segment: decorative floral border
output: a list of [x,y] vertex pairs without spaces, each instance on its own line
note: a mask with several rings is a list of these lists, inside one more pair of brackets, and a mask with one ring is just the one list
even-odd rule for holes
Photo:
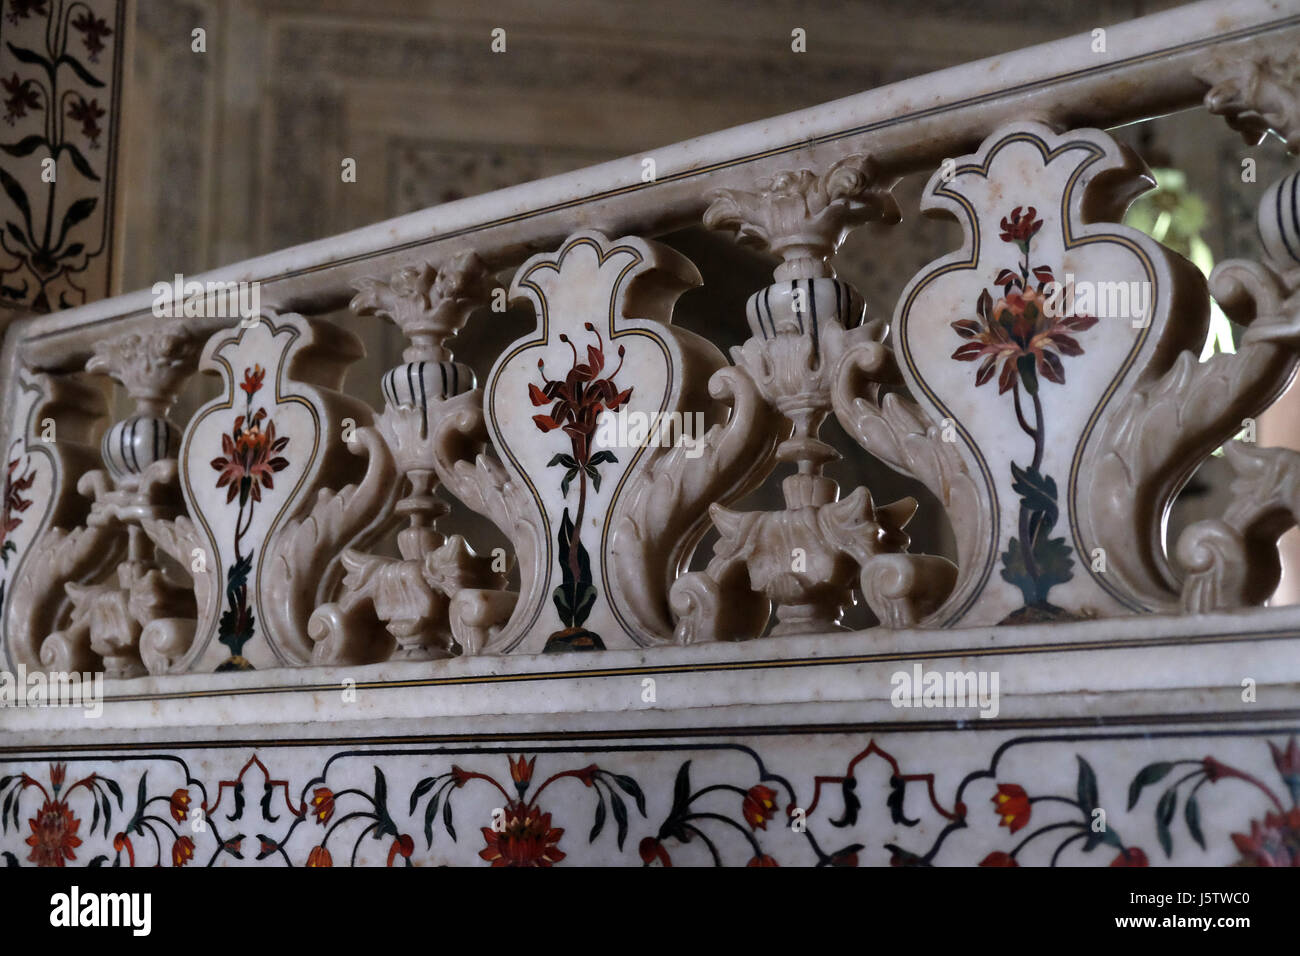
[[[872,738],[837,771],[795,784],[769,767],[759,750],[741,743],[416,748],[339,750],[324,760],[318,772],[298,789],[271,771],[278,748],[269,744],[246,758],[238,773],[211,784],[195,777],[184,757],[172,754],[71,756],[51,761],[8,758],[29,768],[0,777],[0,852],[7,865],[210,865],[247,860],[317,867],[356,862],[368,839],[379,842],[385,865],[420,865],[448,858],[497,866],[553,866],[577,848],[596,847],[600,862],[614,865],[702,863],[757,866],[858,866],[866,852],[887,850],[891,866],[1019,866],[1029,862],[1144,866],[1170,858],[1182,832],[1203,852],[1212,849],[1207,833],[1229,833],[1237,865],[1300,866],[1300,748],[1296,728],[1157,732],[1145,735],[1167,752],[1129,776],[1122,828],[1101,813],[1099,777],[1081,751],[1134,738],[1123,733],[1015,737],[999,745],[987,766],[966,775],[950,798],[941,797],[935,771],[917,769]],[[1033,744],[1071,749],[1078,773],[1070,791],[1004,775],[1007,753]],[[1243,812],[1213,829],[1206,824],[1198,794],[1221,784],[1264,798],[1267,810]],[[872,773],[888,781],[884,805],[863,804],[858,785]],[[997,787],[984,810],[965,802],[970,787],[982,782]],[[1267,754],[1277,778],[1269,781],[1239,768]],[[69,766],[113,766],[112,774],[95,768],[65,788]],[[573,829],[581,795],[586,794],[590,825]],[[1223,756],[1191,757],[1186,751],[1207,741]],[[822,734],[828,754],[854,738]],[[677,767],[670,779],[646,762],[650,756]],[[416,780],[408,792],[392,792],[390,779]],[[478,832],[456,828],[471,812]],[[556,826],[555,808],[564,809],[568,826]],[[137,778],[129,765],[148,762]]]

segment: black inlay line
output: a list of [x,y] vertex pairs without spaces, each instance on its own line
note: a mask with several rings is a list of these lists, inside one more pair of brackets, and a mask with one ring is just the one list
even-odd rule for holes
[[[1282,195],[1284,182],[1279,182],[1276,192],[1276,220],[1279,234],[1288,253],[1293,260],[1297,259],[1296,253],[1287,237],[1286,232],[1287,232],[1282,210]],[[1293,175],[1293,190],[1294,188],[1294,173]]]
[[1291,177],[1291,207],[1292,221],[1298,242],[1300,242],[1300,210],[1297,209],[1297,185],[1300,180],[1300,174],[1293,173]]
[[[419,363],[418,378],[419,376],[420,391],[421,427],[421,438],[427,438],[428,423],[427,419],[428,411],[428,405],[425,385],[424,370],[426,362],[422,361]],[[445,387],[445,377],[444,379],[444,389]]]
[[810,314],[812,345],[812,352],[813,368],[817,369],[820,365],[819,340],[819,333],[815,294],[813,286],[813,278],[808,278],[808,291],[810,303]]
[[[421,752],[406,750],[354,750],[359,747],[401,747],[517,743],[491,752],[516,751],[518,741],[565,743],[559,750],[573,749],[574,743],[604,740],[652,740],[651,745],[580,746],[585,753],[624,750],[662,752],[735,747],[728,739],[873,734],[879,733],[906,734],[952,731],[1056,730],[1066,732],[1022,741],[1028,743],[1074,743],[1086,741],[1260,737],[1295,733],[1298,728],[1280,723],[1300,716],[1296,709],[1276,709],[1262,713],[1216,712],[1160,713],[1043,718],[956,719],[896,722],[876,721],[848,721],[835,723],[728,725],[675,728],[637,728],[598,730],[518,731],[309,738],[238,738],[58,745],[50,744],[0,746],[0,752],[11,763],[37,754],[80,753],[104,754],[145,752],[158,759],[177,759],[174,753],[213,749],[342,747],[349,756],[412,756]],[[712,741],[703,745],[663,742],[665,738]],[[1246,727],[1210,727],[1211,723],[1250,724]],[[1190,726],[1184,729],[1153,730],[1149,728]],[[1099,729],[1103,733],[1082,733]]]
[[[358,689],[370,690],[421,687],[459,686],[477,684],[533,682],[555,679],[588,679],[635,675],[726,672],[850,665],[927,661],[937,658],[1020,656],[1041,653],[1061,653],[1238,643],[1260,640],[1295,640],[1300,632],[1285,630],[1249,631],[1231,635],[1205,634],[1188,637],[1178,636],[1006,646],[999,648],[972,646],[942,649],[900,650],[842,656],[702,662],[698,663],[652,664],[607,668],[589,668],[580,670],[531,672],[511,675],[490,674],[396,679],[358,683]],[[261,695],[275,693],[313,693],[338,689],[338,684],[293,684],[226,688],[192,691],[110,695],[105,701],[175,700],[214,697]]]
[[[799,279],[792,279],[790,284],[791,292],[792,305],[798,306],[798,289]],[[799,326],[799,330],[802,335],[805,331],[803,317],[803,310],[796,306],[794,313]]]
[[[759,318],[760,332],[765,339],[769,337],[769,333],[764,329],[762,318],[764,308],[766,307],[768,324],[772,324],[769,298],[770,286],[764,288],[762,306],[756,301],[756,312]],[[775,330],[773,325],[771,335],[775,335]]]
[[415,395],[413,379],[413,375],[414,363],[408,363],[406,367],[406,374],[408,389],[408,400],[398,404],[414,404],[415,399]]

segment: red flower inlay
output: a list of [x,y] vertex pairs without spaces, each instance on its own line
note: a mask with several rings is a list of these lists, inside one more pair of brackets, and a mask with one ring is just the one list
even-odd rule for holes
[[565,858],[566,854],[557,847],[564,832],[563,828],[551,828],[551,814],[541,812],[537,807],[524,807],[516,802],[505,809],[505,826],[501,832],[485,827],[481,829],[487,845],[479,854],[481,858],[490,862],[493,867],[549,867]]
[[761,784],[750,788],[743,799],[742,812],[745,819],[753,829],[766,829],[766,823],[775,816],[777,792]]
[[394,840],[389,852],[387,860],[387,866],[392,867],[395,859],[399,854],[405,859],[409,859],[413,852],[414,846],[412,838],[408,835],[402,834]]
[[329,788],[319,787],[314,790],[310,803],[318,823],[323,825],[332,817],[335,807],[335,798],[333,793]]
[[1231,838],[1243,857],[1237,865],[1267,867],[1300,867],[1300,806],[1283,813],[1267,813],[1263,821],[1252,820],[1250,834],[1232,833]]
[[507,757],[512,780],[517,786],[521,785],[524,790],[531,780],[536,762],[536,757],[526,761],[524,756],[520,755],[517,761],[513,758]]
[[316,846],[310,851],[306,865],[308,867],[332,867],[332,857],[328,850],[323,846]]
[[131,867],[134,867],[135,861],[132,841],[123,832],[119,832],[114,836],[113,843],[113,847],[116,853],[120,854],[124,848],[128,855]]
[[646,837],[641,840],[638,850],[644,865],[650,866],[657,858],[663,867],[672,867],[672,862],[667,850],[660,841],[652,837]]
[[1140,848],[1130,847],[1123,850],[1109,865],[1113,867],[1149,867],[1149,862],[1147,856]]
[[240,386],[241,390],[245,391],[250,399],[263,385],[265,375],[265,371],[260,365],[256,364],[250,369],[246,368],[244,372],[244,379]]
[[38,812],[29,822],[32,832],[25,841],[32,849],[27,859],[41,867],[63,867],[65,862],[75,860],[75,850],[83,842],[77,835],[80,822],[64,801],[46,799]]
[[584,328],[596,334],[598,345],[587,345],[587,362],[580,362],[574,343],[562,333],[558,338],[573,352],[573,365],[562,381],[547,378],[543,359],[539,359],[537,365],[545,380],[542,389],[531,383],[527,386],[533,406],[552,405],[549,414],[534,415],[533,419],[540,431],[548,432],[561,427],[570,437],[574,459],[581,470],[590,463],[591,442],[597,429],[599,415],[605,410],[614,411],[628,401],[632,393],[632,387],[619,391],[614,380],[621,369],[625,355],[625,347],[620,345],[617,351],[619,364],[612,373],[603,378],[599,377],[605,366],[604,342],[592,323],[585,323]]
[[1047,297],[1039,290],[1028,288],[1010,293],[993,304],[987,289],[982,292],[977,303],[978,319],[964,319],[950,324],[958,335],[971,341],[958,347],[950,357],[959,361],[985,359],[977,371],[976,387],[988,382],[998,372],[999,394],[1009,391],[1024,373],[1020,366],[1020,358],[1032,357],[1037,374],[1057,384],[1065,384],[1065,372],[1061,357],[1083,355],[1083,349],[1070,333],[1084,331],[1096,324],[1098,319],[1087,315],[1052,316]]
[[176,841],[172,849],[172,860],[173,866],[178,867],[186,865],[189,861],[193,859],[195,847],[192,839],[187,836],[181,836]]
[[1022,207],[1017,206],[1008,217],[1004,217],[1001,221],[1001,239],[1006,242],[1014,242],[1021,243],[1026,242],[1040,230],[1043,224],[1042,220],[1035,220],[1036,208],[1031,206],[1022,214]]
[[1011,833],[1015,833],[1028,823],[1031,815],[1031,804],[1025,790],[1020,786],[1013,784],[999,784],[996,793],[992,799],[1000,819],[1000,826],[1007,826]]
[[177,789],[173,794],[170,800],[169,806],[170,812],[174,820],[178,822],[183,822],[187,816],[189,803],[191,799],[186,789]]
[[222,457],[214,458],[209,464],[219,472],[216,488],[229,487],[226,500],[229,504],[238,494],[243,502],[246,496],[257,502],[261,502],[261,488],[274,489],[273,474],[289,466],[288,460],[278,455],[289,443],[289,436],[276,438],[275,422],[267,422],[264,431],[260,425],[267,415],[265,409],[259,409],[246,424],[245,416],[237,416],[231,434],[222,434]]

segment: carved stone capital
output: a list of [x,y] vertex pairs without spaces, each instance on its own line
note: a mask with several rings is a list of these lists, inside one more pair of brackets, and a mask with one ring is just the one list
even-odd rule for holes
[[896,222],[901,216],[891,192],[893,182],[881,186],[878,170],[868,155],[853,155],[840,160],[820,175],[809,170],[785,171],[758,183],[754,191],[727,189],[716,191],[703,219],[708,228],[734,230],[739,242],[764,249],[784,258],[773,274],[778,281],[799,278],[831,277],[832,273],[826,262],[851,227],[872,220]]
[[1211,86],[1203,101],[1210,112],[1224,116],[1229,126],[1240,133],[1249,145],[1259,144],[1270,131],[1282,140],[1291,154],[1300,153],[1300,57],[1293,47],[1262,47],[1253,57],[1228,59],[1222,56],[1214,60],[1196,74]]
[[351,301],[350,308],[359,315],[377,315],[394,322],[413,343],[402,355],[405,362],[444,361],[451,357],[443,344],[461,330],[474,309],[485,304],[498,283],[476,253],[467,250],[439,267],[428,263],[404,268],[386,278],[365,276],[356,284],[357,294]]
[[88,372],[108,375],[120,382],[137,405],[139,412],[162,416],[175,400],[176,394],[187,378],[195,372],[201,344],[181,322],[171,322],[147,334],[133,332],[102,340],[95,345],[94,352],[85,367]]

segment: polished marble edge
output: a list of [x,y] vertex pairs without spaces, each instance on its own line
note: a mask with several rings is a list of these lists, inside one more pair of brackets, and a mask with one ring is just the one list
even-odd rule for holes
[[45,728],[0,734],[0,753],[6,760],[42,753],[135,753],[275,747],[316,749],[454,747],[508,750],[571,747],[577,742],[628,746],[773,738],[974,733],[1004,737],[1101,735],[1112,739],[1175,736],[1286,734],[1300,733],[1300,690],[1293,687],[1284,701],[1279,694],[1273,706],[1243,704],[1236,689],[1040,696],[1004,701],[1005,713],[987,720],[956,710],[897,709],[884,701],[760,705],[746,704],[676,712],[653,707],[617,714],[594,712],[534,715],[495,715],[441,718],[387,717],[378,719],[246,724],[219,723],[151,728]]
[[[1060,718],[1073,712],[1091,720],[1143,712],[1159,704],[1169,713],[1244,713],[1300,707],[1300,607],[1189,617],[1138,617],[1042,627],[894,632],[880,630],[729,644],[602,652],[584,669],[577,655],[464,659],[439,663],[291,669],[233,674],[194,674],[104,682],[103,714],[93,719],[73,708],[0,708],[0,743],[18,739],[15,735],[65,731],[80,740],[133,729],[155,735],[227,727],[246,733],[317,723],[331,730],[373,721],[432,720],[439,726],[496,718],[516,728],[542,723],[570,728],[601,714],[594,725],[628,727],[640,722],[664,730],[672,724],[726,721],[747,725],[762,723],[768,710],[793,723],[822,720],[802,714],[827,706],[837,719],[871,713],[882,723],[937,720],[985,723],[973,709],[895,708],[891,703],[894,674],[932,671],[997,673],[1000,716]],[[1257,684],[1257,703],[1243,705],[1240,683],[1248,677]],[[643,701],[647,680],[654,680],[654,703]],[[344,689],[355,688],[355,700],[344,701]]]

